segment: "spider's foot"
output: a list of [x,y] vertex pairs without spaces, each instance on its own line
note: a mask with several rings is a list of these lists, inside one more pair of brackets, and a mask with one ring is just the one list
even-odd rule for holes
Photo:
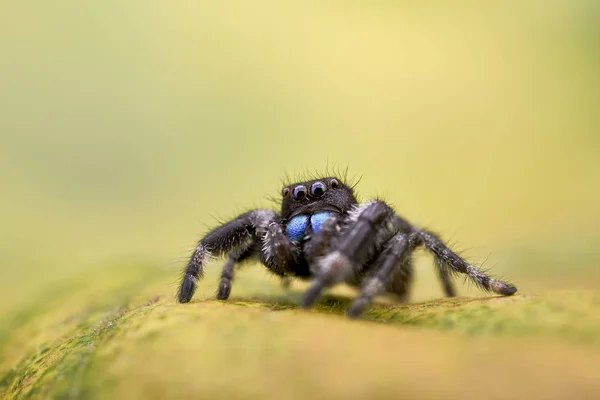
[[181,285],[178,295],[178,303],[186,303],[190,301],[195,291],[197,283],[197,279],[190,274],[185,274],[184,278]]
[[501,282],[502,281],[493,280],[490,284],[491,289],[496,293],[506,296],[510,296],[515,294],[517,292],[517,288],[513,285]]
[[322,258],[318,263],[318,277],[316,281],[305,294],[300,303],[301,308],[309,308],[314,305],[324,288],[329,287],[338,282],[342,281],[344,276],[346,276],[351,267],[350,262],[346,256],[339,251],[336,251]]
[[361,297],[356,298],[346,312],[347,316],[351,318],[358,318],[364,311],[369,304],[369,299],[365,297],[361,296]]
[[224,279],[220,281],[219,289],[217,295],[217,299],[220,300],[225,300],[229,298],[231,290],[231,281]]
[[292,278],[288,277],[283,277],[281,280],[281,284],[284,289],[289,289],[292,283]]
[[323,283],[317,282],[311,286],[301,299],[299,304],[301,308],[308,309],[313,307],[321,293],[324,287]]

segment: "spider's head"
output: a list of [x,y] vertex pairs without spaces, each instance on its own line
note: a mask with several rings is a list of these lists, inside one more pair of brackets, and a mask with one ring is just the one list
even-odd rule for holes
[[286,221],[297,215],[303,214],[310,215],[321,212],[331,212],[339,214],[345,212],[350,208],[357,203],[352,187],[345,185],[340,179],[333,177],[326,177],[328,178],[317,179],[306,182],[295,183],[287,186],[282,189],[282,195],[281,214],[285,222]]

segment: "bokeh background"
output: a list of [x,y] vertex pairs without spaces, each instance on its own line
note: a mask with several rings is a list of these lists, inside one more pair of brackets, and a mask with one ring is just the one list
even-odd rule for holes
[[[600,3],[584,0],[486,2],[330,1],[279,2],[109,1],[5,1],[0,17],[0,316],[9,314],[49,288],[120,262],[148,262],[160,268],[171,291],[189,252],[206,228],[251,207],[273,206],[267,197],[279,194],[284,176],[337,166],[363,178],[357,189],[363,198],[382,195],[407,219],[438,231],[474,261],[512,279],[523,293],[541,293],[558,289],[600,289]],[[419,262],[416,300],[441,296],[428,257]],[[200,287],[200,293],[212,294],[214,279]],[[461,285],[461,293],[476,296],[481,293]],[[278,282],[265,276],[265,287]],[[259,267],[246,273],[263,275]]]

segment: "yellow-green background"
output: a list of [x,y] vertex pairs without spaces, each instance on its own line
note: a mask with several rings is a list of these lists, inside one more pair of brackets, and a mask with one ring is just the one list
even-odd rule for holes
[[[513,280],[522,294],[552,297],[562,288],[597,300],[600,272],[600,4],[593,1],[470,2],[350,1],[259,2],[145,1],[8,1],[2,3],[0,14],[0,314],[8,345],[1,348],[0,373],[23,360],[27,340],[52,343],[65,337],[30,328],[38,321],[84,310],[111,287],[127,281],[136,287],[116,290],[121,296],[157,295],[168,313],[214,310],[214,324],[205,319],[186,325],[186,335],[232,329],[219,315],[249,318],[216,302],[195,303],[184,309],[172,304],[178,274],[196,240],[209,227],[250,207],[272,206],[267,197],[279,194],[284,176],[349,164],[349,175],[363,175],[358,190],[362,197],[383,196],[411,221],[437,230],[473,261]],[[336,316],[331,327],[325,317],[307,331],[346,329],[353,340],[331,340],[339,351],[314,368],[320,335],[302,344],[307,350],[285,359],[287,344],[275,349],[261,338],[270,332],[260,320],[248,324],[261,341],[253,343],[251,334],[236,336],[210,357],[225,371],[233,371],[235,384],[193,380],[194,375],[211,374],[210,363],[200,368],[191,356],[192,348],[199,358],[209,342],[187,348],[177,340],[178,330],[168,335],[185,355],[170,348],[146,363],[175,376],[160,386],[150,372],[137,374],[138,383],[120,393],[144,394],[131,388],[155,382],[154,395],[175,395],[175,380],[190,382],[190,392],[225,396],[234,385],[239,396],[265,394],[244,389],[244,372],[263,368],[273,354],[279,354],[275,387],[296,381],[298,362],[307,364],[297,396],[340,396],[356,384],[356,393],[387,395],[402,390],[402,371],[389,372],[391,353],[401,358],[407,348],[390,345],[377,359],[369,350],[369,337],[380,333],[399,344],[406,340],[402,324],[389,328],[366,322],[347,323]],[[256,297],[279,290],[277,281],[253,266],[240,274],[238,294]],[[420,261],[414,299],[421,301],[441,296],[429,258]],[[421,364],[410,393],[419,396],[441,396],[427,389],[427,382],[447,369]],[[425,329],[416,336],[424,348],[439,346],[441,351],[425,353],[443,359],[444,341],[464,341]],[[285,337],[314,315],[288,310],[274,332]],[[56,291],[67,293],[85,290],[16,324],[18,313],[46,304]],[[351,359],[366,362],[374,367],[348,380],[345,374],[326,375]],[[217,285],[214,272],[199,287],[197,299],[210,298]],[[568,346],[565,354],[596,352],[566,340],[550,347]],[[114,371],[115,381],[137,368],[131,358]],[[257,353],[237,361],[230,346],[254,349]],[[470,359],[455,348],[451,354],[464,367]],[[330,393],[318,388],[315,376],[326,376]],[[480,296],[478,290],[462,285],[461,295]],[[544,336],[543,322],[553,318],[548,314],[530,340]],[[582,369],[600,365],[596,356],[580,364]],[[409,346],[412,355],[403,368],[408,369],[420,353]],[[385,377],[380,384],[368,385],[372,374]],[[562,319],[550,332],[564,332]],[[503,375],[500,367],[483,382]],[[460,398],[461,380],[453,387]]]

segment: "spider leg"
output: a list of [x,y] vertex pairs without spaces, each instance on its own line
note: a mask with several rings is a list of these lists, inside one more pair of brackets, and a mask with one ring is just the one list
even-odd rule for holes
[[349,216],[346,228],[341,231],[343,235],[329,253],[318,259],[314,265],[316,278],[313,284],[302,298],[300,305],[305,308],[311,307],[316,301],[324,289],[349,278],[356,271],[360,270],[379,247],[400,230],[410,229],[410,225],[396,217],[394,211],[382,201],[376,200],[357,207]]
[[[393,269],[387,289],[388,293],[392,293],[398,297],[400,301],[405,302],[409,299],[410,292],[414,270],[411,257],[409,255],[401,260],[399,260],[402,264]],[[441,264],[436,259],[435,262],[437,275],[441,282],[446,297],[455,297],[456,293],[452,279],[452,275],[448,268]],[[414,240],[414,233],[411,237],[411,240]]]
[[414,249],[411,244],[410,250],[397,260],[395,267],[393,268],[384,289],[389,293],[393,294],[398,298],[400,302],[406,302],[409,300],[413,279],[414,269],[412,261],[412,252]]
[[[357,297],[347,311],[347,315],[352,318],[358,317],[371,302],[374,297],[388,286],[394,270],[400,269],[400,271],[411,263],[404,263],[405,259],[410,253],[414,247],[414,241],[411,242],[409,236],[404,233],[399,233],[391,238],[385,245],[383,250],[376,259],[372,265],[376,273],[371,277],[366,279],[362,287],[359,297]],[[407,287],[410,283],[410,279],[407,281],[404,274],[400,276],[400,282],[405,284],[403,288],[406,294]]]
[[324,256],[334,243],[336,235],[340,228],[340,218],[337,216],[333,216],[326,220],[323,224],[320,231],[316,234],[314,234],[310,241],[308,241],[304,248],[305,256],[311,265],[320,257]]
[[198,279],[203,275],[206,259],[213,255],[221,256],[256,236],[263,236],[270,224],[279,220],[278,214],[271,210],[253,210],[240,215],[234,219],[213,229],[200,240],[192,254],[184,272],[178,293],[178,302],[185,303],[190,301],[195,291]]
[[441,266],[440,270],[445,270],[447,274],[454,272],[466,274],[470,279],[474,281],[476,285],[484,290],[507,296],[512,295],[518,290],[514,285],[498,280],[487,275],[474,266],[469,264],[451,250],[434,234],[424,230],[418,231],[418,236],[423,245],[433,254],[439,266]]
[[281,281],[283,287],[289,288],[291,284],[291,277],[284,275],[288,272],[288,267],[297,259],[298,255],[297,249],[289,240],[285,235],[281,226],[275,222],[270,222],[262,239],[262,243],[257,239],[246,243],[231,252],[228,256],[223,268],[217,298],[221,300],[225,300],[229,297],[231,289],[231,284],[233,280],[235,264],[243,262],[258,254],[262,262],[273,272],[278,275],[282,276]]
[[446,297],[456,297],[456,291],[452,279],[451,273],[445,265],[439,261],[437,257],[435,259],[436,269],[439,278],[442,284],[443,289]]
[[292,282],[292,278],[291,278],[287,276],[281,278],[281,284],[284,289],[289,289],[291,286]]
[[281,225],[274,221],[268,224],[266,232],[262,238],[262,246],[260,249],[259,256],[262,263],[274,273],[285,278],[290,271],[290,267],[300,258],[299,249],[285,234]]
[[223,267],[218,291],[217,295],[217,299],[222,300],[228,299],[231,291],[231,287],[234,276],[234,268],[236,263],[240,263],[249,259],[256,254],[255,245],[255,241],[250,241],[230,252]]
[[[367,279],[359,296],[348,310],[348,315],[353,318],[358,317],[371,302],[374,296],[383,291],[394,294],[404,301],[408,298],[412,284],[413,268],[411,256],[416,247],[423,244],[418,231],[407,235],[408,245],[404,247],[401,237],[406,234],[400,233],[388,240],[382,252],[371,265],[366,268],[374,271],[375,275]],[[437,272],[442,281],[446,295],[450,297],[455,296],[450,272],[446,266],[440,263],[436,258]]]

